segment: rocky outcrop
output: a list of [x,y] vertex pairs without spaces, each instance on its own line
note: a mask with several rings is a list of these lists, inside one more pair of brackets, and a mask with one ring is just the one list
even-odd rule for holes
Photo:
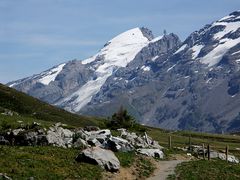
[[94,148],[89,148],[84,150],[77,156],[76,161],[81,162],[85,162],[98,165],[102,167],[102,168],[112,172],[118,171],[120,168],[120,163],[118,159],[112,151],[103,149],[99,147],[92,147]]
[[41,129],[39,125],[33,124],[32,124],[30,128],[28,125],[28,127],[11,130],[3,134],[2,135],[7,142],[7,144],[16,145],[27,146],[48,145],[48,142],[46,137],[46,133],[44,129]]
[[60,127],[61,123],[58,123],[54,125],[56,126],[50,127],[51,128],[47,131],[47,135],[46,137],[49,144],[56,146],[67,148],[72,146],[73,136],[74,133],[71,131],[67,129]]
[[[164,155],[162,151],[162,147],[155,141],[145,133],[143,136],[139,136],[135,133],[130,133],[125,129],[121,129],[117,130],[121,133],[121,137],[112,136],[111,131],[106,129],[105,130],[89,131],[85,131],[82,129],[76,131],[76,137],[79,137],[74,144],[75,147],[78,143],[79,145],[78,147],[88,148],[83,150],[76,159],[77,161],[81,161],[99,165],[105,168],[110,171],[115,171],[119,169],[119,162],[114,155],[112,151],[118,152],[118,151],[122,152],[135,151],[141,154],[152,157],[157,158],[163,158]],[[136,149],[140,147],[144,147],[144,149]]]
[[51,145],[64,148],[69,148],[73,147],[81,150],[81,153],[77,156],[76,161],[89,163],[99,165],[109,171],[113,172],[118,171],[120,167],[120,163],[118,159],[114,154],[114,152],[125,152],[134,151],[139,153],[145,155],[157,158],[163,158],[162,147],[155,141],[145,133],[141,136],[133,132],[129,132],[125,129],[119,129],[121,136],[113,136],[109,129],[90,128],[76,129],[71,130],[64,128],[64,124],[58,123],[53,125],[47,129],[41,127],[41,125],[37,123],[33,123],[33,125],[28,125],[24,127],[12,130],[10,130],[4,134],[0,136],[0,145],[17,145],[26,146],[47,145]]
[[139,148],[152,149],[157,149],[161,150],[163,147],[160,146],[157,141],[152,140],[146,133],[142,136],[132,132],[129,132],[125,129],[118,129],[120,136],[112,136],[110,129],[100,129],[96,127],[71,130],[64,128],[64,124],[57,123],[47,129],[41,127],[41,125],[37,123],[33,123],[33,124],[26,127],[10,130],[4,134],[0,135],[0,145],[19,145],[23,146],[50,145],[66,148],[75,147],[73,148],[85,149],[91,147],[99,147],[105,149],[111,150],[117,152],[125,152],[134,151]]
[[159,145],[157,141],[155,141],[145,133],[143,136],[137,136],[137,134],[133,132],[129,132],[125,129],[118,129],[118,130],[120,133],[120,137],[121,137],[127,140],[134,146],[138,148],[150,148],[163,149],[163,147]]
[[30,125],[28,125],[24,127],[12,130],[11,129],[4,133],[0,136],[0,144],[9,144],[13,145],[30,146],[37,146],[52,145],[65,148],[70,147],[72,146],[73,136],[74,133],[68,129],[63,129],[65,128],[61,127],[62,123],[58,123],[54,125],[47,130],[44,128],[38,123],[35,123],[35,122]]

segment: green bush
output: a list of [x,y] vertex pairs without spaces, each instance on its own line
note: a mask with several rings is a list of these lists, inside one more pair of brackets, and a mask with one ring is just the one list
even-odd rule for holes
[[130,115],[128,114],[127,110],[122,107],[119,107],[121,108],[117,111],[119,112],[114,113],[111,118],[107,123],[107,127],[112,128],[110,129],[126,128],[126,129],[133,128],[136,123],[134,118]]

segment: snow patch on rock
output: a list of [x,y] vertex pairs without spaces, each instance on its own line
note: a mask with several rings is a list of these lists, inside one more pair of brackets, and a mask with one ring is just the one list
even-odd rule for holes
[[148,66],[145,66],[145,65],[140,68],[144,71],[150,71],[152,69]]
[[202,45],[196,45],[192,47],[191,50],[193,51],[192,56],[193,59],[196,59],[198,56],[201,50],[204,46]]
[[240,38],[235,39],[231,39],[225,38],[226,39],[222,39],[218,45],[215,48],[202,58],[201,57],[200,62],[204,64],[208,64],[208,68],[209,67],[213,66],[220,62],[222,58],[228,51],[230,49],[239,43],[240,43]]
[[240,26],[240,22],[238,21],[236,22],[215,22],[212,27],[217,26],[225,26],[224,30],[219,32],[214,35],[214,39],[218,40],[219,39],[223,38],[224,36],[225,35],[229,33],[232,33],[238,30]]
[[37,81],[45,85],[47,85],[51,82],[55,80],[58,74],[61,72],[65,65],[65,63],[63,64],[61,64],[56,67],[53,68],[46,72],[44,72],[41,74],[39,75],[43,77]]

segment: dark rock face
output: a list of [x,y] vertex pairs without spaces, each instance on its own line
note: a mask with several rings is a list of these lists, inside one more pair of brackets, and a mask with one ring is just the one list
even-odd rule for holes
[[[14,82],[9,84],[15,88],[47,102],[54,104],[71,111],[82,114],[102,116],[109,116],[114,112],[122,105],[130,111],[137,119],[140,123],[162,128],[175,129],[183,129],[209,132],[240,131],[240,124],[236,122],[238,118],[240,110],[239,91],[240,86],[239,82],[240,58],[240,12],[236,11],[225,17],[194,32],[182,43],[176,35],[171,33],[158,38],[154,38],[151,31],[145,28],[139,28],[143,36],[138,36],[139,40],[133,43],[143,43],[139,51],[132,60],[128,62],[126,66],[115,66],[110,64],[111,70],[111,74],[104,79],[103,83],[97,91],[90,96],[88,93],[94,91],[98,85],[99,81],[95,83],[89,84],[105,74],[101,74],[105,66],[109,61],[106,57],[113,52],[96,56],[93,60],[88,63],[83,63],[80,61],[72,61],[68,62],[54,80],[47,85],[38,82],[35,76]],[[80,101],[87,102],[78,109],[71,108],[76,104],[79,97],[82,97]],[[112,45],[111,40],[104,46],[105,50]],[[123,56],[125,61],[124,53],[119,51],[118,55]],[[124,48],[130,44],[126,43],[120,49]],[[136,37],[137,31],[131,34]],[[104,67],[99,71],[100,66]],[[90,97],[90,101],[85,100]],[[68,97],[66,101],[62,101]]]
[[140,29],[145,37],[149,40],[155,39],[154,38],[154,34],[153,36],[152,31],[147,28],[144,27],[140,28]]

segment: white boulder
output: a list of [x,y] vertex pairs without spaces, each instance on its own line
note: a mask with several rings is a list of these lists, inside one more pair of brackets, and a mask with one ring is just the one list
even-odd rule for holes
[[[239,163],[239,161],[236,157],[232,155],[228,155],[228,162],[237,163]],[[226,155],[223,153],[219,153],[218,156],[218,158],[222,160],[226,160]]]
[[137,149],[137,152],[144,155],[157,158],[161,158],[162,159],[164,155],[162,151],[163,150],[157,149]]
[[113,137],[109,138],[108,142],[107,143],[110,149],[114,151],[119,151],[124,152],[133,151],[134,149],[134,147],[125,139],[118,137],[111,136]]
[[61,127],[59,127],[59,124],[57,124],[53,127],[49,127],[51,128],[47,131],[47,135],[46,137],[49,144],[51,144],[55,146],[67,148],[72,146],[73,136],[74,133],[71,131],[67,129],[65,129]]
[[112,151],[103,149],[99,147],[92,147],[94,148],[89,148],[84,150],[77,156],[76,161],[80,162],[84,162],[94,164],[100,165],[103,169],[104,168],[109,171],[113,172],[118,171],[120,167],[120,163],[118,159]]

